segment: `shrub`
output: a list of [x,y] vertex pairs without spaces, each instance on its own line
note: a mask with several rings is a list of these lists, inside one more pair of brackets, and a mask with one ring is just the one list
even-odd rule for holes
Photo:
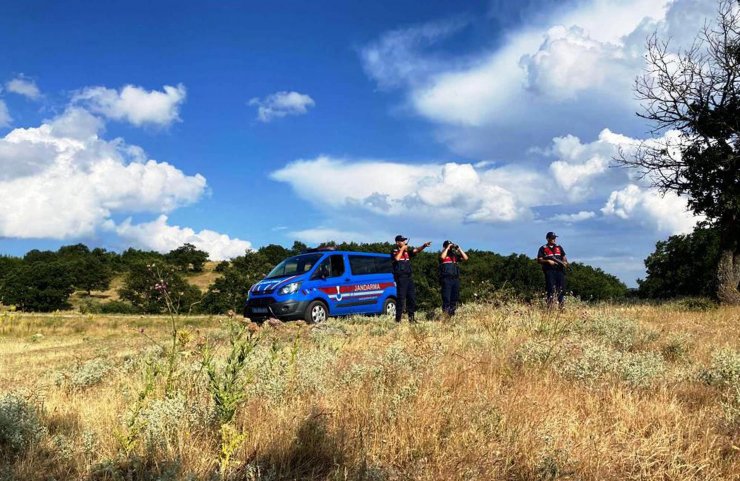
[[47,431],[40,419],[38,409],[27,399],[16,393],[9,393],[0,397],[0,457],[4,457],[5,453],[10,454],[18,454],[40,441]]
[[713,300],[708,298],[698,297],[691,297],[674,301],[676,302],[671,303],[675,308],[682,311],[695,312],[704,312],[718,309],[718,304]]
[[709,385],[724,387],[736,387],[740,386],[740,352],[727,348],[719,350],[713,354],[712,359],[709,366],[700,372],[700,378]]
[[621,352],[607,346],[595,343],[587,343],[582,346],[581,355],[564,362],[562,372],[568,377],[589,383],[597,380],[614,377],[623,381],[634,387],[648,387],[655,378],[663,374],[666,370],[663,358],[653,352],[637,353]]
[[661,355],[667,360],[673,362],[687,360],[691,347],[691,342],[689,337],[686,334],[681,333],[670,335],[661,348]]
[[615,317],[607,317],[605,318],[597,318],[584,325],[586,332],[597,336],[606,341],[614,347],[622,351],[630,351],[635,349],[642,345],[655,339],[658,335],[654,331],[644,329],[634,320]]
[[519,345],[513,355],[513,360],[515,364],[520,366],[529,365],[540,365],[545,363],[555,355],[555,346],[542,341],[538,341],[530,339]]
[[178,434],[181,428],[192,421],[192,411],[188,410],[186,399],[179,395],[173,397],[161,399],[157,399],[150,402],[148,406],[142,410],[140,419],[143,425],[142,435],[149,449],[164,449],[174,444],[178,438]]
[[129,303],[124,301],[119,301],[114,300],[104,303],[100,304],[100,314],[138,314],[143,313],[141,309]]
[[81,314],[101,314],[101,303],[92,299],[85,299],[79,306],[79,310]]
[[608,347],[594,343],[586,343],[582,348],[581,355],[565,361],[562,372],[568,377],[581,381],[590,382],[603,377],[608,373],[613,371],[614,367],[619,361],[619,353]]
[[664,362],[661,356],[651,352],[643,353],[623,353],[617,366],[619,374],[622,380],[635,387],[647,387],[652,383],[653,379],[663,374],[666,370]]
[[111,368],[104,360],[98,358],[85,362],[74,369],[66,376],[69,388],[76,390],[81,390],[100,383]]

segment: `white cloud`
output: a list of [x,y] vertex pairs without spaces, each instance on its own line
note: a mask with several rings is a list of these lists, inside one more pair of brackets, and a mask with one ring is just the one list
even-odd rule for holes
[[541,174],[512,166],[477,170],[473,165],[455,163],[411,165],[376,160],[350,161],[323,156],[312,160],[302,160],[291,163],[270,175],[273,179],[291,184],[298,195],[314,203],[332,208],[360,208],[382,215],[397,216],[412,216],[422,218],[452,219],[456,221],[489,223],[513,221],[533,217],[529,207],[550,203],[540,186],[546,180]]
[[151,222],[136,224],[132,224],[131,219],[127,219],[121,224],[114,227],[115,232],[123,239],[143,249],[150,249],[165,253],[177,248],[186,243],[194,244],[198,249],[208,252],[210,259],[215,261],[229,259],[242,255],[248,250],[253,249],[250,242],[235,238],[207,229],[196,232],[192,228],[169,225],[167,215],[160,215],[157,219]]
[[12,79],[5,84],[7,91],[24,96],[32,100],[37,100],[41,97],[41,93],[34,80],[27,78],[21,75],[13,79]]
[[252,98],[247,104],[257,107],[257,119],[262,122],[269,122],[277,118],[281,118],[287,116],[293,116],[306,114],[309,108],[315,106],[315,102],[310,96],[293,91],[281,91],[269,95],[263,98]]
[[[362,58],[366,71],[382,86],[400,86],[406,90],[408,105],[418,114],[436,123],[455,128],[439,134],[456,149],[470,155],[487,155],[491,153],[474,150],[504,129],[520,133],[530,129],[554,132],[566,122],[608,118],[616,113],[634,112],[635,107],[631,87],[632,80],[642,67],[642,56],[646,35],[657,29],[664,36],[688,42],[687,31],[694,33],[703,26],[706,15],[713,16],[717,0],[587,0],[562,6],[551,12],[551,17],[536,25],[525,25],[504,35],[493,49],[489,48],[445,58],[438,52],[424,50],[425,45],[440,41],[456,31],[428,24],[386,33],[362,51]],[[367,59],[373,53],[372,62]]]
[[608,86],[613,89],[616,83],[620,82],[619,91],[626,91],[632,83],[633,74],[643,60],[637,55],[627,56],[620,45],[597,41],[591,38],[581,27],[573,26],[569,28],[560,25],[551,28],[546,34],[544,42],[536,53],[523,56],[520,63],[527,75],[526,86],[537,94],[551,97],[557,100],[573,99],[581,91]]
[[695,216],[687,209],[687,200],[671,192],[662,195],[654,189],[644,188],[634,184],[631,184],[621,190],[613,191],[601,211],[605,216],[614,216],[626,220],[631,220],[654,227],[663,233],[674,234],[691,232],[696,223],[704,218]]
[[296,239],[310,244],[314,244],[318,245],[329,241],[342,242],[365,242],[382,241],[391,238],[391,235],[375,232],[370,234],[351,231],[347,231],[333,228],[319,227],[289,232],[290,236]]
[[408,83],[414,84],[423,80],[425,76],[435,73],[449,65],[446,59],[422,55],[422,51],[427,47],[447,38],[465,26],[466,22],[462,19],[453,19],[446,21],[434,22],[390,31],[384,34],[376,41],[361,49],[360,53],[364,69],[383,88],[399,86]]
[[603,129],[596,141],[585,144],[577,137],[571,135],[554,138],[551,153],[558,159],[550,164],[549,169],[558,186],[564,190],[571,201],[579,201],[601,194],[605,187],[614,186],[619,183],[623,184],[627,177],[626,171],[620,170],[613,170],[609,173],[609,166],[613,157],[617,154],[619,148],[628,149],[637,144],[637,140],[612,132],[608,129]]
[[0,98],[0,128],[6,127],[10,125],[12,121],[12,118],[6,105],[4,101]]
[[122,139],[104,140],[98,136],[104,127],[102,121],[83,109],[71,107],[58,117],[35,128],[16,128],[0,139],[0,164],[3,168],[0,178],[0,236],[22,238],[72,238],[91,235],[114,214],[141,212],[168,212],[180,206],[196,202],[206,190],[206,179],[200,175],[189,176],[170,164],[148,159],[141,148],[126,144]]
[[561,222],[570,223],[575,223],[580,222],[591,219],[596,217],[596,213],[592,211],[582,211],[572,214],[559,214],[552,217],[552,220]]
[[131,85],[127,85],[119,90],[102,87],[87,87],[73,96],[73,102],[84,106],[91,111],[105,116],[110,119],[121,121],[127,121],[137,126],[148,124],[160,126],[166,126],[179,120],[179,110],[186,97],[186,89],[181,83],[176,86],[164,86],[162,91],[153,90],[149,91],[143,88]]

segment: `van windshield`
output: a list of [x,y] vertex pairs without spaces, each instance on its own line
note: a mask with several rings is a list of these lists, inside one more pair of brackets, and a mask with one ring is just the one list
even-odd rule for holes
[[303,274],[311,270],[313,267],[324,254],[320,253],[315,254],[308,254],[300,255],[288,258],[282,261],[267,275],[266,279],[274,278],[285,277]]

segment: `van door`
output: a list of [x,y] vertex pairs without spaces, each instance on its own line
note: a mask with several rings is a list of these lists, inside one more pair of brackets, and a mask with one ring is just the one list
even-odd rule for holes
[[351,276],[350,291],[353,297],[352,303],[353,313],[379,313],[383,311],[384,301],[391,295],[395,296],[395,285],[391,273],[391,261],[390,256],[382,256],[357,253],[349,253],[348,257]]
[[329,311],[330,315],[342,315],[347,313],[346,301],[345,296],[348,292],[349,280],[349,274],[347,271],[343,254],[333,254],[326,257],[318,266],[311,278],[316,288],[322,292],[329,304]]

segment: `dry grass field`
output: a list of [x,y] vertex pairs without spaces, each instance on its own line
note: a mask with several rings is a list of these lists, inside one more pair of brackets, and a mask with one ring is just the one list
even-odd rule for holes
[[538,307],[514,304],[465,306],[455,320],[396,324],[384,318],[354,317],[311,326],[299,322],[258,327],[223,317],[176,318],[174,338],[170,318],[65,314],[37,315],[0,312],[0,480],[167,480],[172,479],[321,480],[740,480],[740,308],[724,308],[695,312],[674,306],[588,306],[574,303],[563,313],[550,313]]

